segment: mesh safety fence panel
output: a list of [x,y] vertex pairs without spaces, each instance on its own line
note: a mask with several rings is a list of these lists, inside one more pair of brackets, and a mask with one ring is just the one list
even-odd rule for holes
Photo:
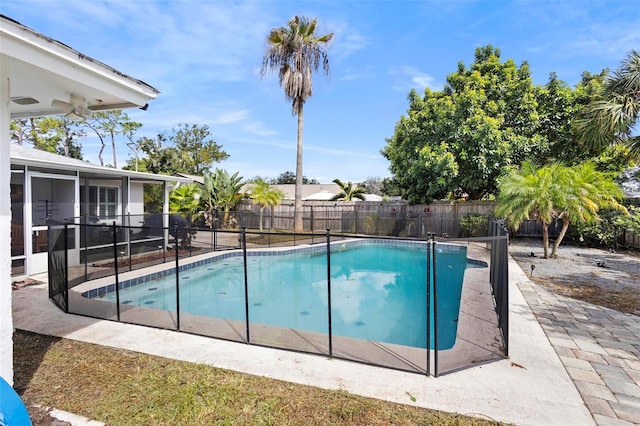
[[81,223],[76,226],[80,228],[80,265],[69,267],[70,282],[69,299],[69,312],[76,314],[105,319],[118,320],[116,303],[109,301],[108,294],[115,292],[117,248],[122,246],[117,244],[123,240],[122,232],[112,226],[99,223],[83,223],[85,218],[81,218]]
[[488,361],[504,357],[505,351],[498,320],[490,279],[490,272],[493,262],[502,262],[503,259],[493,259],[492,252],[496,240],[484,238],[453,241],[436,243],[433,262],[435,266],[434,285],[436,297],[434,307],[436,351],[435,356],[435,375],[442,374]]
[[[296,243],[308,238],[309,246],[294,250],[290,247],[265,250],[258,247],[244,251],[247,304],[247,310],[249,322],[249,343],[319,354],[329,355],[328,332],[328,302],[326,246],[321,244],[311,244],[312,236],[305,234],[297,234]],[[246,233],[247,241],[256,234]]]
[[331,292],[332,356],[365,363],[424,374],[427,370],[428,343],[427,322],[427,244],[376,239],[364,239],[355,241],[335,241],[331,246]]
[[68,232],[62,224],[58,223],[50,223],[48,227],[48,264],[49,286],[49,298],[61,309],[66,312],[68,311],[68,294],[67,283],[68,275],[66,258],[67,246],[64,241],[68,239]]

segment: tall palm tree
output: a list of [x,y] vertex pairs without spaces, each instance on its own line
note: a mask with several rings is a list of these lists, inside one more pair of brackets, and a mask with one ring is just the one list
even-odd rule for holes
[[263,180],[256,180],[251,189],[250,194],[253,204],[258,204],[260,208],[259,213],[259,229],[261,233],[263,230],[263,212],[264,208],[278,205],[283,200],[285,195],[281,190],[271,187],[268,183]]
[[621,63],[620,67],[607,78],[603,92],[600,99],[589,104],[581,118],[576,121],[575,129],[578,136],[583,142],[599,150],[617,142],[625,143],[636,153],[640,154],[640,136],[631,134],[633,129],[640,119],[640,53],[633,49]]
[[344,183],[338,179],[334,179],[333,182],[339,186],[341,190],[341,192],[332,197],[331,201],[341,200],[346,201],[352,201],[355,199],[365,200],[364,194],[366,190],[359,184],[354,184],[350,181]]
[[312,73],[318,70],[321,65],[324,71],[328,76],[329,64],[325,46],[333,39],[333,32],[319,37],[315,35],[317,20],[294,16],[285,27],[274,28],[270,32],[267,39],[268,46],[263,59],[261,70],[263,76],[270,72],[278,71],[279,77],[279,82],[284,91],[286,99],[292,102],[292,114],[298,116],[295,198],[294,231],[299,232],[303,231],[302,210],[302,182],[303,174],[302,170],[303,138],[303,107],[306,100],[312,96]]

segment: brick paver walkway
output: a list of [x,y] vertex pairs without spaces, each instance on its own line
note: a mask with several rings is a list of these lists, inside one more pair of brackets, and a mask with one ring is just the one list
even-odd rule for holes
[[640,425],[640,317],[606,308],[552,293],[542,287],[532,283],[519,283],[519,287],[536,317],[561,360],[598,425]]

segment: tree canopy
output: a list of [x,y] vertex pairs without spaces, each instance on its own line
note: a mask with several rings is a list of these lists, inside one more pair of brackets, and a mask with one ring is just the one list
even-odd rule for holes
[[640,154],[640,135],[633,133],[634,126],[640,122],[640,52],[632,50],[613,73],[607,76],[604,89],[599,98],[590,103],[576,124],[576,131],[585,145],[592,148],[599,149],[618,142],[628,145],[635,153]]
[[[209,138],[210,134],[208,126],[180,124],[169,135],[159,134],[156,140],[145,138],[138,140],[140,149],[146,156],[138,160],[138,170],[159,174],[168,174],[181,173],[201,176],[211,169],[214,163],[222,161],[230,156],[216,142]],[[127,169],[134,169],[136,160],[132,159],[128,161]]]
[[517,66],[511,58],[502,62],[499,49],[489,46],[476,49],[474,62],[469,66],[459,63],[457,71],[448,75],[443,91],[426,90],[422,97],[412,89],[408,97],[409,109],[396,125],[394,134],[381,152],[390,162],[393,184],[410,203],[425,203],[435,199],[464,196],[470,199],[479,199],[496,194],[498,178],[515,169],[524,161],[530,159],[540,164],[560,160],[574,165],[603,153],[602,149],[586,149],[576,143],[572,124],[577,112],[600,94],[606,72],[596,74],[584,73],[580,82],[573,89],[552,73],[544,86],[533,85],[527,62]]
[[10,137],[11,141],[22,145],[26,143],[32,144],[35,148],[65,156],[78,159],[82,159],[80,140],[86,136],[86,131],[80,124],[63,117],[41,117],[37,118],[32,118],[15,120],[10,123]]
[[[285,171],[279,175],[275,178],[268,180],[268,183],[273,184],[296,184],[296,174],[291,171]],[[319,182],[314,178],[310,179],[303,175],[302,180],[302,184],[318,184]]]

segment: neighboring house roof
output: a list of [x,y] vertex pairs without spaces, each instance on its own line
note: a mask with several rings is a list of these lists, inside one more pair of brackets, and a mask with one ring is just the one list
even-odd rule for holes
[[[329,201],[336,195],[342,192],[340,186],[334,183],[327,184],[305,184],[302,188],[302,201]],[[274,184],[269,187],[281,190],[285,195],[284,200],[294,200],[295,194],[295,184]],[[381,201],[383,197],[373,194],[363,194],[365,197],[365,201]],[[249,192],[251,188],[251,184],[245,184],[242,189],[243,192]],[[185,177],[189,175],[181,175]],[[358,201],[357,199],[353,201]]]
[[72,95],[78,98],[86,108],[92,111],[138,107],[144,107],[148,101],[157,97],[160,91],[139,80],[135,79],[64,44],[37,32],[6,16],[0,14],[0,52],[3,62],[7,63],[9,72],[11,99],[10,105],[11,119],[61,114],[66,113],[57,106],[51,105],[54,100],[70,103]]
[[138,180],[157,181],[164,181],[189,183],[193,180],[184,177],[180,177],[124,170],[101,166],[80,160],[12,143],[10,149],[11,164],[46,168],[58,170],[76,171],[103,176],[115,177],[119,178],[125,176]]
[[382,201],[383,199],[383,197],[379,195],[375,194],[363,194],[365,201],[371,201],[375,202]]
[[336,196],[336,195],[337,194],[327,190],[325,190],[315,193],[303,198],[303,200],[310,201],[328,201],[332,200],[332,198]]
[[[328,191],[335,195],[340,192],[340,187],[333,183],[328,184],[306,184],[302,186],[302,200],[306,199],[313,194],[323,191]],[[269,187],[282,191],[285,195],[284,200],[295,200],[295,184],[274,184]],[[248,192],[251,187],[251,184],[245,184],[241,191]]]

